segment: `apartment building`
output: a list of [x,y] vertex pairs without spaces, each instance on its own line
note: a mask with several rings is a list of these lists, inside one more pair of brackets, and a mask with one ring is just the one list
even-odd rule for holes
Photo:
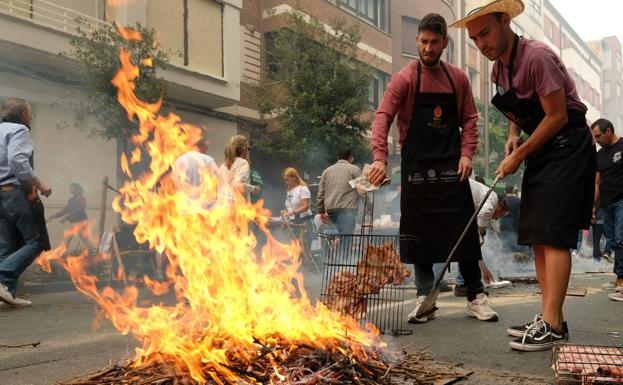
[[[406,65],[418,56],[416,39],[419,22],[424,15],[431,12],[439,13],[448,20],[453,20],[456,15],[456,5],[460,0],[424,0],[416,2],[412,0],[307,0],[302,2],[294,0],[269,0],[261,2],[254,0],[244,0],[241,16],[242,54],[242,91],[240,104],[235,108],[235,112],[246,118],[261,120],[248,93],[248,84],[262,80],[266,57],[266,35],[272,31],[283,26],[284,14],[293,10],[296,5],[300,6],[303,12],[318,19],[328,26],[333,18],[338,17],[345,19],[348,24],[356,24],[361,27],[362,37],[359,47],[359,60],[370,65],[373,69],[373,76],[370,81],[369,90],[369,112],[370,117],[378,106],[392,74]],[[458,31],[451,30],[450,42],[444,59],[456,65],[459,56]],[[399,154],[396,130],[394,126],[390,132],[390,153]]]
[[[245,122],[241,117],[214,110],[237,104],[240,99],[240,11],[243,0],[136,0],[124,2],[107,0],[0,0],[0,101],[10,97],[20,97],[32,101],[35,117],[31,133],[35,146],[35,163],[37,172],[53,188],[53,195],[44,201],[47,211],[52,213],[63,207],[69,196],[67,187],[70,182],[80,182],[85,189],[89,218],[98,219],[103,176],[107,176],[114,182],[116,162],[116,150],[114,141],[91,137],[87,129],[74,128],[75,112],[66,101],[70,98],[84,101],[83,87],[74,75],[82,69],[77,62],[57,54],[70,51],[69,39],[75,34],[78,17],[94,28],[116,21],[123,25],[139,22],[158,31],[163,48],[172,50],[171,63],[161,74],[168,81],[169,91],[166,103],[186,121],[203,127],[210,142],[210,151],[219,162],[223,157],[223,149],[228,138],[238,131],[238,125]],[[62,225],[53,224],[49,230],[54,243],[60,238]],[[109,198],[108,225],[114,222]],[[66,126],[59,130],[58,124]]]
[[601,60],[602,66],[602,105],[603,109],[602,113],[602,117],[612,121],[616,132],[619,136],[623,135],[623,96],[622,92],[623,84],[622,53],[622,47],[621,43],[616,36],[610,36],[599,40],[588,42],[589,46]]
[[583,102],[588,107],[587,120],[593,121],[601,117],[602,105],[602,64],[600,59],[587,44],[575,31],[548,0],[544,0],[544,10],[543,21],[544,41],[560,55],[576,85],[577,91]]

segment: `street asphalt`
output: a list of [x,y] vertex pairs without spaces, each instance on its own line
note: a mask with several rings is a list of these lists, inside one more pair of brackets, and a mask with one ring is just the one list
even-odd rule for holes
[[[136,341],[130,336],[122,336],[105,319],[95,331],[92,324],[96,313],[95,305],[76,291],[45,292],[45,288],[68,289],[67,285],[30,287],[26,289],[28,298],[33,301],[32,307],[17,309],[11,308],[4,304],[0,306],[0,385],[39,385],[52,384],[102,369],[111,362],[133,358]],[[507,327],[525,322],[538,312],[540,297],[534,288],[490,292],[491,303],[500,316],[499,322],[493,323],[479,321],[466,315],[464,298],[455,297],[450,293],[443,293],[439,296],[437,319],[425,324],[414,325],[404,324],[405,329],[414,331],[411,335],[397,337],[385,336],[390,349],[412,351],[426,350],[434,359],[453,363],[474,373],[466,380],[462,380],[459,384],[541,384],[554,383],[551,365],[552,351],[529,353],[512,351],[508,345],[510,339],[505,332]],[[609,332],[623,332],[623,303],[609,300],[601,285],[612,279],[613,274],[581,274],[573,276],[571,286],[589,288],[585,297],[567,297],[565,308],[572,344],[623,345],[623,338],[613,338]],[[312,277],[305,282],[313,299],[319,294],[319,280]],[[412,309],[415,293],[409,289],[406,293],[405,315]],[[35,347],[6,348],[1,345],[34,343],[41,342]]]

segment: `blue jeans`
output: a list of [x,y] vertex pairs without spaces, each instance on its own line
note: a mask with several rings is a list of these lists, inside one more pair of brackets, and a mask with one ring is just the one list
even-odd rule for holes
[[611,242],[612,249],[614,253],[614,273],[617,275],[618,279],[623,279],[623,199],[609,205],[600,208],[600,213],[604,223],[604,231],[607,240]]
[[[596,261],[600,261],[602,256],[601,245],[600,246],[602,236],[604,236],[604,228],[603,223],[597,222],[591,226],[591,231],[593,246],[593,259]],[[606,242],[604,252],[609,254],[612,250],[612,245],[610,240],[606,239]]]
[[338,209],[328,213],[331,223],[335,226],[339,234],[354,234],[356,225],[356,215],[357,211],[354,209]]
[[[36,258],[42,250],[39,240],[39,232],[33,216],[32,210],[25,195],[20,188],[9,191],[0,191],[0,284],[6,285],[11,293],[15,296],[17,288],[17,279]],[[21,247],[16,246],[23,239]]]
[[[484,292],[484,287],[481,280],[482,277],[478,262],[475,260],[473,261],[469,261],[459,262],[459,270],[464,278],[467,289],[467,300],[470,301],[474,300],[478,294]],[[441,269],[443,268],[443,263],[436,264],[414,264],[417,293],[417,296],[427,295],[431,292],[434,281],[441,273]]]

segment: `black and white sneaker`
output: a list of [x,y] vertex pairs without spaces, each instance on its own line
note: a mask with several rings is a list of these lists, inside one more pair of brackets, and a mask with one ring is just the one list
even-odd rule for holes
[[[508,335],[515,337],[522,337],[529,328],[541,319],[541,315],[537,314],[531,321],[523,325],[517,326],[511,326],[506,330]],[[568,326],[566,320],[562,324],[563,334],[565,335],[565,339],[568,340],[569,336]]]
[[517,350],[531,352],[551,349],[555,343],[568,341],[568,336],[563,331],[559,332],[553,331],[550,325],[542,319],[540,319],[526,331],[523,337],[514,340],[510,342],[510,348]]
[[506,330],[508,335],[515,337],[522,337],[526,332],[529,329],[536,323],[541,319],[541,315],[537,313],[531,321],[519,326],[512,326],[510,327]]

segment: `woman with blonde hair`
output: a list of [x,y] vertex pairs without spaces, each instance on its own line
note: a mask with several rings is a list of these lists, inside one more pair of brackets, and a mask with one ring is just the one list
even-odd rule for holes
[[248,201],[250,197],[250,193],[257,193],[259,188],[250,184],[250,165],[248,160],[250,148],[246,137],[242,135],[233,135],[230,139],[228,144],[225,149],[225,161],[220,170],[224,182],[238,189],[243,193]]
[[285,210],[281,211],[282,216],[296,223],[303,223],[312,218],[312,213],[310,207],[310,200],[311,194],[309,189],[296,169],[292,167],[287,167],[283,173],[283,177],[286,184],[287,190],[285,205]]
[[309,189],[296,169],[292,167],[287,167],[283,173],[283,177],[286,184],[287,191],[285,203],[285,210],[281,210],[282,217],[295,224],[305,226],[302,242],[304,255],[304,260],[311,258],[311,246],[313,230],[313,225],[312,221],[313,217],[310,202],[311,194]]

